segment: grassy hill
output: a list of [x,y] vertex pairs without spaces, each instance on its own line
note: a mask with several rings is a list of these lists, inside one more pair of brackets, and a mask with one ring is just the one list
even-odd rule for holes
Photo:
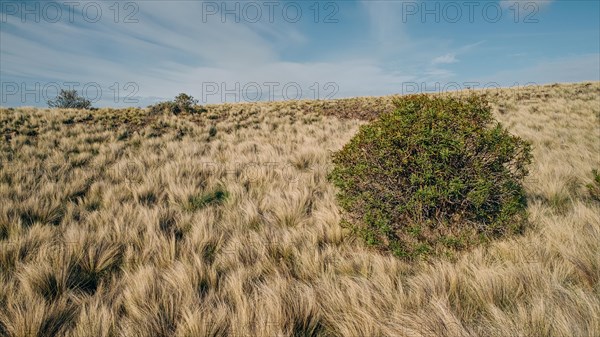
[[365,122],[392,108],[393,97],[209,105],[202,115],[153,114],[144,109],[82,111],[23,108],[0,109],[0,336],[521,336],[600,336],[600,203],[591,196],[586,185],[593,181],[592,169],[600,168],[600,82],[482,91],[494,104],[495,117],[514,133],[533,143],[533,163],[526,185],[530,226],[524,235],[506,239],[450,258],[408,263],[369,248],[341,227],[336,191],[326,177],[331,168],[331,152],[340,149]]

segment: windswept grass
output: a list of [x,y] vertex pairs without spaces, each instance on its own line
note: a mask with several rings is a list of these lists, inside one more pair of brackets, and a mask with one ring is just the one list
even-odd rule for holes
[[362,98],[324,102],[314,101],[211,105],[201,114],[155,114],[140,109],[87,111],[20,108],[0,110],[0,336],[471,336],[600,336],[600,203],[590,196],[591,170],[600,167],[600,82],[487,91],[486,95],[495,102],[495,116],[512,132],[532,142],[533,164],[525,185],[530,225],[524,234],[476,248],[458,256],[410,264],[365,246],[341,226],[335,188],[326,180],[331,168],[331,154],[352,138],[362,123],[384,109],[391,98]]

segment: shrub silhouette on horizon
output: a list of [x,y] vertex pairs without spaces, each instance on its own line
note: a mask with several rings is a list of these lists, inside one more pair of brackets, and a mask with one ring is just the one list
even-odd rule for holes
[[54,100],[48,100],[47,103],[50,108],[63,108],[86,109],[91,109],[91,102],[83,96],[80,96],[76,90],[66,90],[62,89]]
[[531,160],[530,143],[512,135],[492,118],[490,106],[485,99],[474,95],[464,99],[412,95],[396,100],[396,111],[381,115],[379,119],[362,127],[356,136],[342,149],[333,156],[334,169],[329,177],[339,189],[338,199],[345,212],[343,221],[370,244],[383,250],[388,250],[401,257],[412,258],[424,255],[450,253],[493,238],[521,231],[525,220],[526,199],[521,182],[528,172],[527,167]]
[[192,96],[184,93],[181,93],[175,97],[174,101],[159,102],[159,103],[149,106],[150,111],[154,113],[160,113],[164,112],[171,113],[176,115],[182,113],[189,113],[191,114],[204,112],[207,110],[202,107],[198,105],[198,100]]
[[179,95],[175,97],[175,105],[178,107],[180,111],[185,112],[192,112],[199,101],[191,96],[184,93],[180,93]]

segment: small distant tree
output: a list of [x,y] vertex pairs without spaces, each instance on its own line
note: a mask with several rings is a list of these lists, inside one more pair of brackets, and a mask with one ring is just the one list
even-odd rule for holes
[[195,105],[197,105],[198,101],[199,100],[195,99],[190,95],[188,95],[184,93],[180,93],[175,99],[175,103],[179,110],[183,112],[193,112],[194,110]]
[[87,109],[91,109],[91,102],[78,94],[76,90],[61,90],[60,92],[54,100],[48,100],[47,104],[51,108],[64,108]]

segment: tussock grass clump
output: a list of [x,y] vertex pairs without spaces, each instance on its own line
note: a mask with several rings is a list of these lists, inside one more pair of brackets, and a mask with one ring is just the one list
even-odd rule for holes
[[600,171],[596,169],[595,168],[592,172],[593,178],[593,182],[586,185],[587,188],[592,199],[593,199],[600,202]]
[[341,150],[334,155],[335,167],[330,177],[340,190],[339,199],[348,213],[347,220],[373,245],[390,250],[397,256],[411,257],[465,247],[482,240],[520,231],[523,223],[526,200],[521,182],[526,175],[531,156],[529,143],[511,134],[492,118],[490,105],[482,97],[474,96],[465,98],[439,97],[416,95],[400,99],[396,102],[397,110],[383,115],[376,121],[362,127],[358,134]]
[[215,190],[204,194],[200,194],[192,195],[188,198],[188,202],[186,205],[186,210],[195,211],[201,209],[210,205],[217,205],[222,203],[226,200],[229,195],[227,191],[222,188],[216,188]]

